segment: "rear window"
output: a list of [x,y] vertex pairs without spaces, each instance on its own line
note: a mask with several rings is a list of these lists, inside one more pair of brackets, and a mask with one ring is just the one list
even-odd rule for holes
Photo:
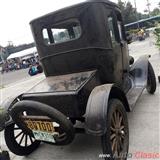
[[43,37],[45,44],[49,44],[47,45],[54,44],[62,43],[77,39],[81,36],[81,30],[80,23],[76,21],[68,21],[68,22],[56,24],[50,27],[47,27],[42,30]]

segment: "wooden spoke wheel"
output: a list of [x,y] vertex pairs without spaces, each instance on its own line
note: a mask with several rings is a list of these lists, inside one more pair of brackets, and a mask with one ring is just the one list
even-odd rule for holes
[[110,134],[110,138],[112,146],[112,151],[114,154],[118,154],[119,155],[123,149],[124,142],[125,136],[125,132],[124,128],[125,129],[123,116],[121,112],[117,110],[116,109],[114,113],[113,113],[111,121],[112,121],[110,129],[111,130]]
[[124,107],[122,103],[117,99],[111,99],[109,102],[108,109],[108,113],[106,118],[107,122],[107,130],[105,134],[105,135],[102,136],[102,143],[103,153],[108,155],[109,153],[110,157],[106,158],[106,160],[110,159],[113,160],[117,160],[115,159],[122,160],[126,160],[127,158],[128,151],[129,145],[129,135],[128,122],[126,112]]

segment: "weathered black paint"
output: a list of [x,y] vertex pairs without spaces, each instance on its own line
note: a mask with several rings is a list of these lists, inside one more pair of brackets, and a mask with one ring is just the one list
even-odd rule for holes
[[[40,58],[43,65],[46,76],[53,76],[92,70],[98,70],[101,79],[103,83],[109,83],[118,81],[122,81],[123,71],[124,70],[128,69],[129,64],[128,63],[128,53],[126,49],[122,50],[125,46],[125,40],[122,48],[121,44],[118,36],[116,44],[112,46],[109,32],[107,24],[107,19],[109,15],[113,15],[116,24],[116,13],[120,13],[118,7],[114,4],[110,2],[103,0],[99,1],[87,1],[80,4],[51,13],[47,15],[34,20],[30,23]],[[80,38],[73,41],[58,44],[46,45],[43,38],[42,33],[43,28],[51,25],[56,26],[56,24],[64,21],[68,21],[73,19],[78,20],[80,23],[82,31],[82,34]],[[127,65],[122,63],[122,59],[123,57],[123,62],[127,63]],[[119,29],[115,26],[116,31]],[[113,7],[115,12],[113,12]]]
[[[21,101],[26,100],[31,100],[40,102],[48,105],[63,113],[65,116],[69,117],[73,120],[83,119],[84,114],[86,119],[86,128],[88,133],[101,136],[106,130],[106,125],[105,118],[107,114],[108,104],[108,99],[115,98],[121,100],[125,107],[126,111],[131,111],[146,86],[147,82],[148,57],[145,56],[141,58],[131,66],[129,64],[129,57],[123,22],[119,8],[113,3],[106,0],[88,0],[88,1],[54,12],[36,19],[30,23],[33,35],[41,62],[42,62],[46,77],[46,79],[27,92],[22,94],[19,98]],[[74,19],[80,23],[82,31],[82,35],[76,40],[63,43],[48,45],[45,44],[42,34],[42,30],[48,26],[55,25],[60,22],[68,21]],[[112,16],[114,23],[114,28],[116,39],[115,43],[112,43],[109,30],[107,17]],[[120,39],[118,27],[118,21],[122,22],[122,31],[123,39]],[[12,102],[11,105],[6,107],[8,110],[12,109]],[[82,72],[87,76],[82,76]],[[66,79],[63,77],[70,77]]]

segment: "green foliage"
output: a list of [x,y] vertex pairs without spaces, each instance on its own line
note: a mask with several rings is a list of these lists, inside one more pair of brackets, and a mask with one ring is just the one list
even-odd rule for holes
[[3,111],[3,110],[0,105],[0,115]]
[[8,54],[9,55],[13,53],[20,52],[20,51],[34,47],[36,45],[33,43],[25,44],[17,45],[19,46],[14,46],[12,42],[8,42],[10,43],[5,47],[5,49]]
[[156,37],[156,44],[160,50],[160,27],[157,27],[154,32],[154,33]]
[[118,0],[118,6],[120,7],[122,14],[125,24],[126,24],[136,21],[137,17],[136,19],[136,11],[133,7],[131,3],[132,2],[126,2],[128,3],[124,2],[120,1],[122,0]]
[[3,89],[4,87],[5,86],[1,86],[0,84],[0,89]]
[[151,13],[152,16],[155,16],[160,15],[160,9],[159,8],[155,8]]
[[[136,21],[139,20],[144,19],[149,17],[148,12],[148,10],[146,10],[146,13],[148,14],[144,14],[137,12],[137,11],[133,5],[132,5],[130,1],[126,2],[127,1],[123,2],[122,0],[118,0],[118,6],[120,7],[124,21],[125,24],[131,23]],[[151,12],[151,16],[155,16],[160,15],[160,10],[158,7],[156,8]],[[158,4],[159,6],[160,8],[160,3]]]

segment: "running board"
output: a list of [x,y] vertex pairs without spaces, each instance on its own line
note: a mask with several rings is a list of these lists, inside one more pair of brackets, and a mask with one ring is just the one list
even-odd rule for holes
[[131,112],[132,111],[136,104],[142,93],[144,89],[144,87],[135,87],[129,91],[126,96],[127,97],[130,108]]

